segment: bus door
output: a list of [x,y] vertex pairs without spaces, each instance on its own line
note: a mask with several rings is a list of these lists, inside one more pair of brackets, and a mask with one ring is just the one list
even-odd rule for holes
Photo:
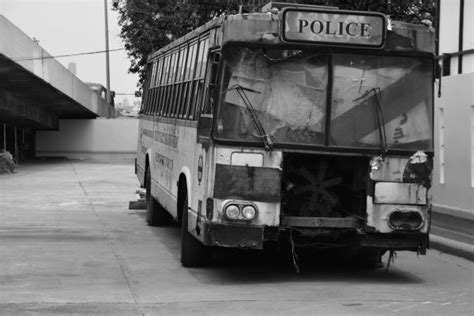
[[203,147],[207,150],[210,144],[211,137],[214,107],[217,101],[218,95],[218,81],[219,65],[221,57],[220,51],[211,51],[209,54],[205,86],[206,88],[206,95],[202,107],[198,122],[198,129],[197,134],[199,143],[203,144]]
[[[213,151],[211,147],[211,137],[213,122],[213,116],[214,108],[217,103],[218,95],[218,77],[221,54],[219,50],[209,52],[205,85],[206,88],[205,95],[198,120],[197,135],[197,143],[202,145],[200,149],[198,145],[198,155],[197,178],[200,192],[198,196],[203,197],[209,196],[210,194],[209,180],[213,178],[210,173],[214,162],[213,155]],[[206,205],[205,209],[209,209],[210,205]]]

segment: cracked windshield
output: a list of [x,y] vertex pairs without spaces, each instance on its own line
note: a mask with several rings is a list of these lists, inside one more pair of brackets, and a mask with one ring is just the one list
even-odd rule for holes
[[224,75],[224,92],[221,98],[221,106],[217,123],[217,137],[222,138],[245,141],[263,141],[266,135],[275,143],[291,143],[324,144],[324,137],[326,109],[327,78],[328,74],[327,56],[310,54],[300,51],[233,48],[227,51]]
[[421,150],[432,150],[432,113],[430,107],[433,92],[432,65],[428,59],[399,57],[353,55],[334,55],[334,85],[332,98],[331,125],[331,133],[330,144],[339,146],[362,147],[376,147]]
[[[328,80],[328,59],[326,55],[317,54],[313,51],[289,50],[271,50],[233,47],[224,53],[226,59],[223,82],[224,89],[221,97],[216,129],[217,138],[241,141],[287,143],[314,145],[324,145]],[[355,55],[334,55],[334,80],[332,98],[329,144],[333,146],[350,147],[414,149],[432,150],[432,115],[429,105],[432,99],[432,66],[429,60],[419,58]]]

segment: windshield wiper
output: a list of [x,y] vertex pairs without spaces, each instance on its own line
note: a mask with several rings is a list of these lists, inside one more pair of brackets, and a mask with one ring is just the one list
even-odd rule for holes
[[386,129],[385,125],[383,108],[382,107],[379,99],[380,89],[379,87],[376,87],[366,91],[362,96],[353,101],[357,101],[368,96],[371,93],[373,93],[375,99],[376,115],[377,126],[379,131],[379,136],[381,149],[382,151],[382,155],[386,153],[388,151],[388,147],[386,133]]
[[239,84],[235,84],[233,85],[224,91],[225,92],[233,90],[241,90],[248,91],[254,93],[261,94],[261,92],[247,87],[245,87]]
[[265,148],[265,150],[270,151],[273,149],[273,142],[271,138],[267,133],[262,123],[255,112],[255,109],[249,99],[245,92],[245,91],[249,91],[249,92],[261,94],[261,92],[239,85],[241,84],[236,84],[223,91],[226,92],[232,90],[236,90],[239,95],[243,101],[246,107],[249,112],[252,119],[257,128],[259,134],[263,141]]

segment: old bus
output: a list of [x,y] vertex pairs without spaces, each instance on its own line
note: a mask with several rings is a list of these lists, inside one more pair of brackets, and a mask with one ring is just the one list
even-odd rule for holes
[[384,15],[372,12],[342,11],[337,9],[274,3],[257,13],[229,15],[216,18],[149,56],[140,120],[136,173],[141,185],[146,188],[147,222],[155,226],[167,225],[172,218],[182,225],[181,261],[184,266],[199,266],[209,261],[209,249],[213,247],[230,247],[250,249],[262,249],[269,243],[288,238],[294,248],[339,248],[369,262],[376,262],[384,251],[411,251],[424,254],[429,245],[431,197],[430,192],[433,154],[433,86],[434,78],[433,33],[425,27],[390,20]]

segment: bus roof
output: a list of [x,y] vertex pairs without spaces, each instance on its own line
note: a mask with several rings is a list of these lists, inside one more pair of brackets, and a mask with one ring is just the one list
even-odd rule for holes
[[207,32],[212,29],[219,28],[224,20],[228,16],[222,16],[213,19],[183,36],[167,45],[154,52],[149,55],[148,60],[154,59],[158,56],[179,46],[183,43],[194,39]]
[[[284,45],[280,37],[280,21],[279,17],[269,12],[267,13],[251,13],[245,14],[225,15],[215,18],[155,52],[149,55],[149,62],[162,54],[172,50],[184,43],[215,31],[211,39],[210,48],[217,47],[221,47],[229,43],[251,44]],[[396,21],[391,21],[387,26],[387,35],[384,48],[379,49],[385,51],[423,52],[434,54],[435,50],[434,42],[435,36],[434,31],[427,28],[426,26]],[[301,45],[307,48],[317,47],[318,43]],[[331,8],[333,13],[338,11]],[[220,33],[220,36],[216,36],[215,33]]]

